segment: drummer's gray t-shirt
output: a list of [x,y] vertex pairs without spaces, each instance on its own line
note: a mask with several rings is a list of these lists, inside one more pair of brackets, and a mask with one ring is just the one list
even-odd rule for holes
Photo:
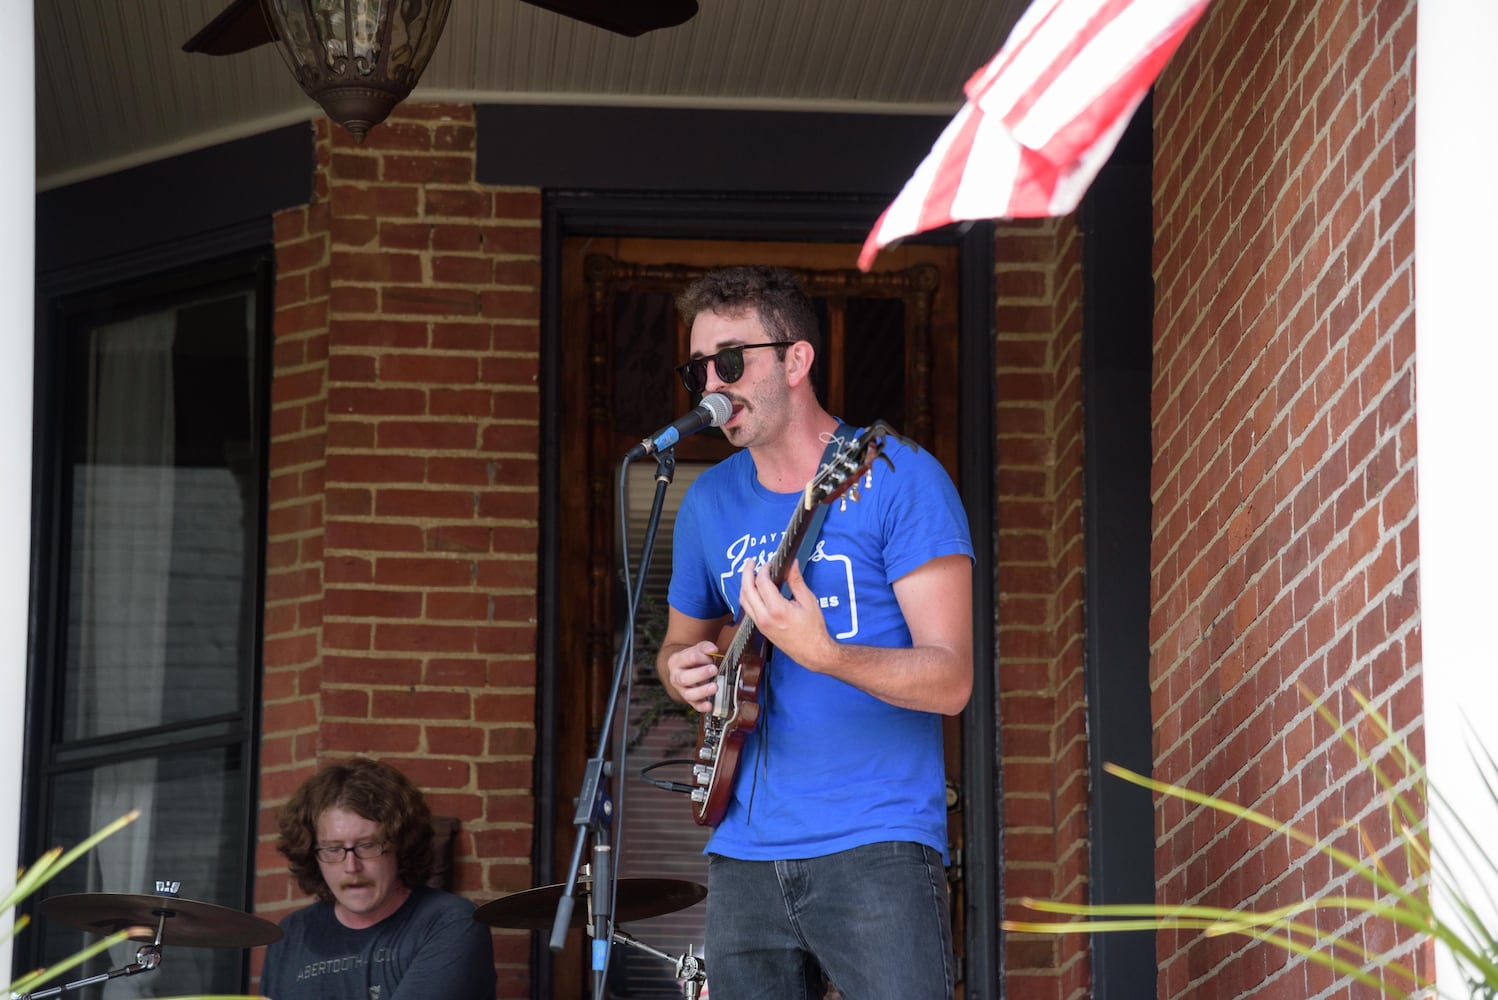
[[394,914],[371,928],[354,930],[340,924],[330,903],[320,901],[285,918],[280,924],[285,936],[269,946],[263,967],[261,993],[274,1000],[492,1000],[497,988],[490,929],[473,919],[475,905],[460,896],[419,886]]

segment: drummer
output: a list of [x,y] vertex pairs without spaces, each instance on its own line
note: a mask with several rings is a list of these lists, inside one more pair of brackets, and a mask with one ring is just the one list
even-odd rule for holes
[[474,905],[462,897],[426,886],[433,864],[431,815],[420,791],[395,767],[366,757],[327,765],[297,789],[280,812],[278,849],[288,860],[291,875],[317,902],[282,919],[283,938],[268,948],[262,971],[261,992],[272,1000],[396,1000],[443,997],[447,1000],[492,1000],[497,989],[491,932],[473,919]]

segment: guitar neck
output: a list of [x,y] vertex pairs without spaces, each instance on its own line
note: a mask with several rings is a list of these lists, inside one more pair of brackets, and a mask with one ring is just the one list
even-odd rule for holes
[[[760,571],[768,574],[776,586],[782,585],[788,575],[791,562],[809,527],[811,510],[816,506],[809,500],[809,494],[805,494],[797,505],[776,548]],[[755,630],[753,621],[746,615],[738,624],[728,649],[724,649],[725,661],[732,659],[736,661],[753,637]]]

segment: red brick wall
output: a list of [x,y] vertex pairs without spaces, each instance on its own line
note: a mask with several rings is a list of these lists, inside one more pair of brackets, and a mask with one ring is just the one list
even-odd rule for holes
[[[1312,712],[1298,684],[1346,719],[1356,716],[1353,689],[1371,694],[1419,749],[1421,719],[1414,486],[1413,285],[1414,4],[1364,0],[1218,0],[1169,65],[1155,94],[1155,345],[1151,669],[1157,777],[1238,801],[1358,851],[1356,836],[1340,824],[1362,821],[1380,851],[1392,843],[1365,772]],[[1160,902],[1266,907],[1323,893],[1341,884],[1342,871],[1275,836],[1169,799],[1157,812],[1156,891]],[[1373,995],[1367,988],[1337,984],[1330,972],[1266,946],[1179,932],[1159,937],[1160,996],[1287,998]],[[1367,927],[1340,910],[1313,918],[1325,930],[1350,927],[1377,951],[1400,947],[1391,933]]]
[[[538,504],[540,201],[536,191],[481,188],[473,182],[474,127],[470,108],[405,105],[358,146],[345,130],[318,122],[315,203],[277,217],[277,288],[272,426],[264,715],[257,909],[272,918],[304,904],[274,849],[275,813],[290,791],[322,761],[364,752],[392,761],[427,791],[434,812],[460,819],[455,888],[480,902],[530,886]],[[527,996],[529,934],[496,933],[502,996]]]
[[[1008,900],[1021,896],[1085,902],[1087,870],[1087,741],[1083,669],[1082,344],[1080,236],[1073,218],[1001,224],[997,244],[997,356],[996,387],[998,642],[1004,838],[1003,893]],[[1084,938],[1023,938],[1008,938],[1004,961],[1008,995],[1034,1000],[1086,996],[1090,977]]]
[[[1413,467],[1412,6],[1387,3],[1219,0],[1163,76],[1156,98],[1156,349],[1152,657],[1157,775],[1255,806],[1317,833],[1368,815],[1368,790],[1294,687],[1300,681],[1348,715],[1350,688],[1373,692],[1420,741]],[[472,113],[463,108],[408,105],[362,145],[319,123],[316,201],[277,218],[278,268],[258,910],[274,917],[302,903],[273,850],[275,809],[320,760],[362,751],[393,759],[433,792],[434,807],[462,819],[458,887],[477,900],[530,886],[538,442],[539,197],[472,183]],[[1005,896],[1086,898],[1086,750],[1083,682],[1079,236],[1071,219],[1001,225],[998,245],[999,671],[1004,792]],[[1284,843],[1166,803],[1157,814],[1159,898],[1229,905],[1277,902],[1325,889],[1332,872]],[[1324,991],[1332,977],[1262,946],[1161,935],[1161,996],[1309,997]],[[1088,970],[1082,941],[1017,939],[1004,957],[1009,992],[1029,998],[1086,996]],[[527,933],[496,933],[503,996],[527,995]]]
[[[394,761],[430,792],[434,809],[461,819],[457,888],[479,902],[534,885],[531,854],[538,440],[539,198],[535,192],[486,189],[472,183],[473,124],[468,108],[406,105],[358,146],[342,129],[318,123],[315,203],[277,217],[278,266],[258,906],[271,919],[304,904],[274,849],[276,809],[320,761],[364,751]],[[1002,225],[998,245],[999,641],[1007,894],[1084,899],[1086,872],[1086,742],[1082,671],[1081,340],[1079,233],[1070,219]],[[1005,962],[1012,996],[1063,998],[1085,995],[1088,975],[1083,941],[1012,943]],[[528,932],[496,932],[502,998],[528,996]]]

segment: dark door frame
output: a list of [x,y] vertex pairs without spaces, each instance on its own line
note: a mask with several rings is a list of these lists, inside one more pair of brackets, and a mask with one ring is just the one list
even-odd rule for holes
[[[553,871],[556,801],[576,790],[558,789],[551,765],[556,755],[556,635],[558,524],[554,513],[559,503],[559,370],[561,294],[560,267],[562,240],[573,235],[727,240],[862,243],[888,199],[648,193],[547,192],[542,213],[541,428],[538,678],[537,690],[536,813],[533,858],[535,872]],[[977,559],[974,576],[974,662],[991,666],[978,670],[963,727],[964,856],[961,860],[966,891],[964,976],[968,1000],[999,997],[1001,974],[999,858],[1001,841],[996,650],[991,609],[995,608],[994,520],[994,228],[989,222],[929,235],[921,240],[959,248],[959,465],[957,485],[969,515]],[[532,996],[549,997],[551,959],[547,934],[536,932],[532,939]]]
[[[1152,273],[1151,100],[1145,100],[1081,207],[1083,291],[1084,511],[1086,558],[1086,611],[1085,664],[1089,734],[1089,902],[1100,904],[1152,902],[1154,898],[1154,809],[1150,793],[1104,773],[1101,765],[1110,761],[1147,775],[1152,772],[1152,722],[1149,679],[1150,500],[1153,279]],[[1157,976],[1153,931],[1091,934],[1093,1000],[1154,1000]]]

